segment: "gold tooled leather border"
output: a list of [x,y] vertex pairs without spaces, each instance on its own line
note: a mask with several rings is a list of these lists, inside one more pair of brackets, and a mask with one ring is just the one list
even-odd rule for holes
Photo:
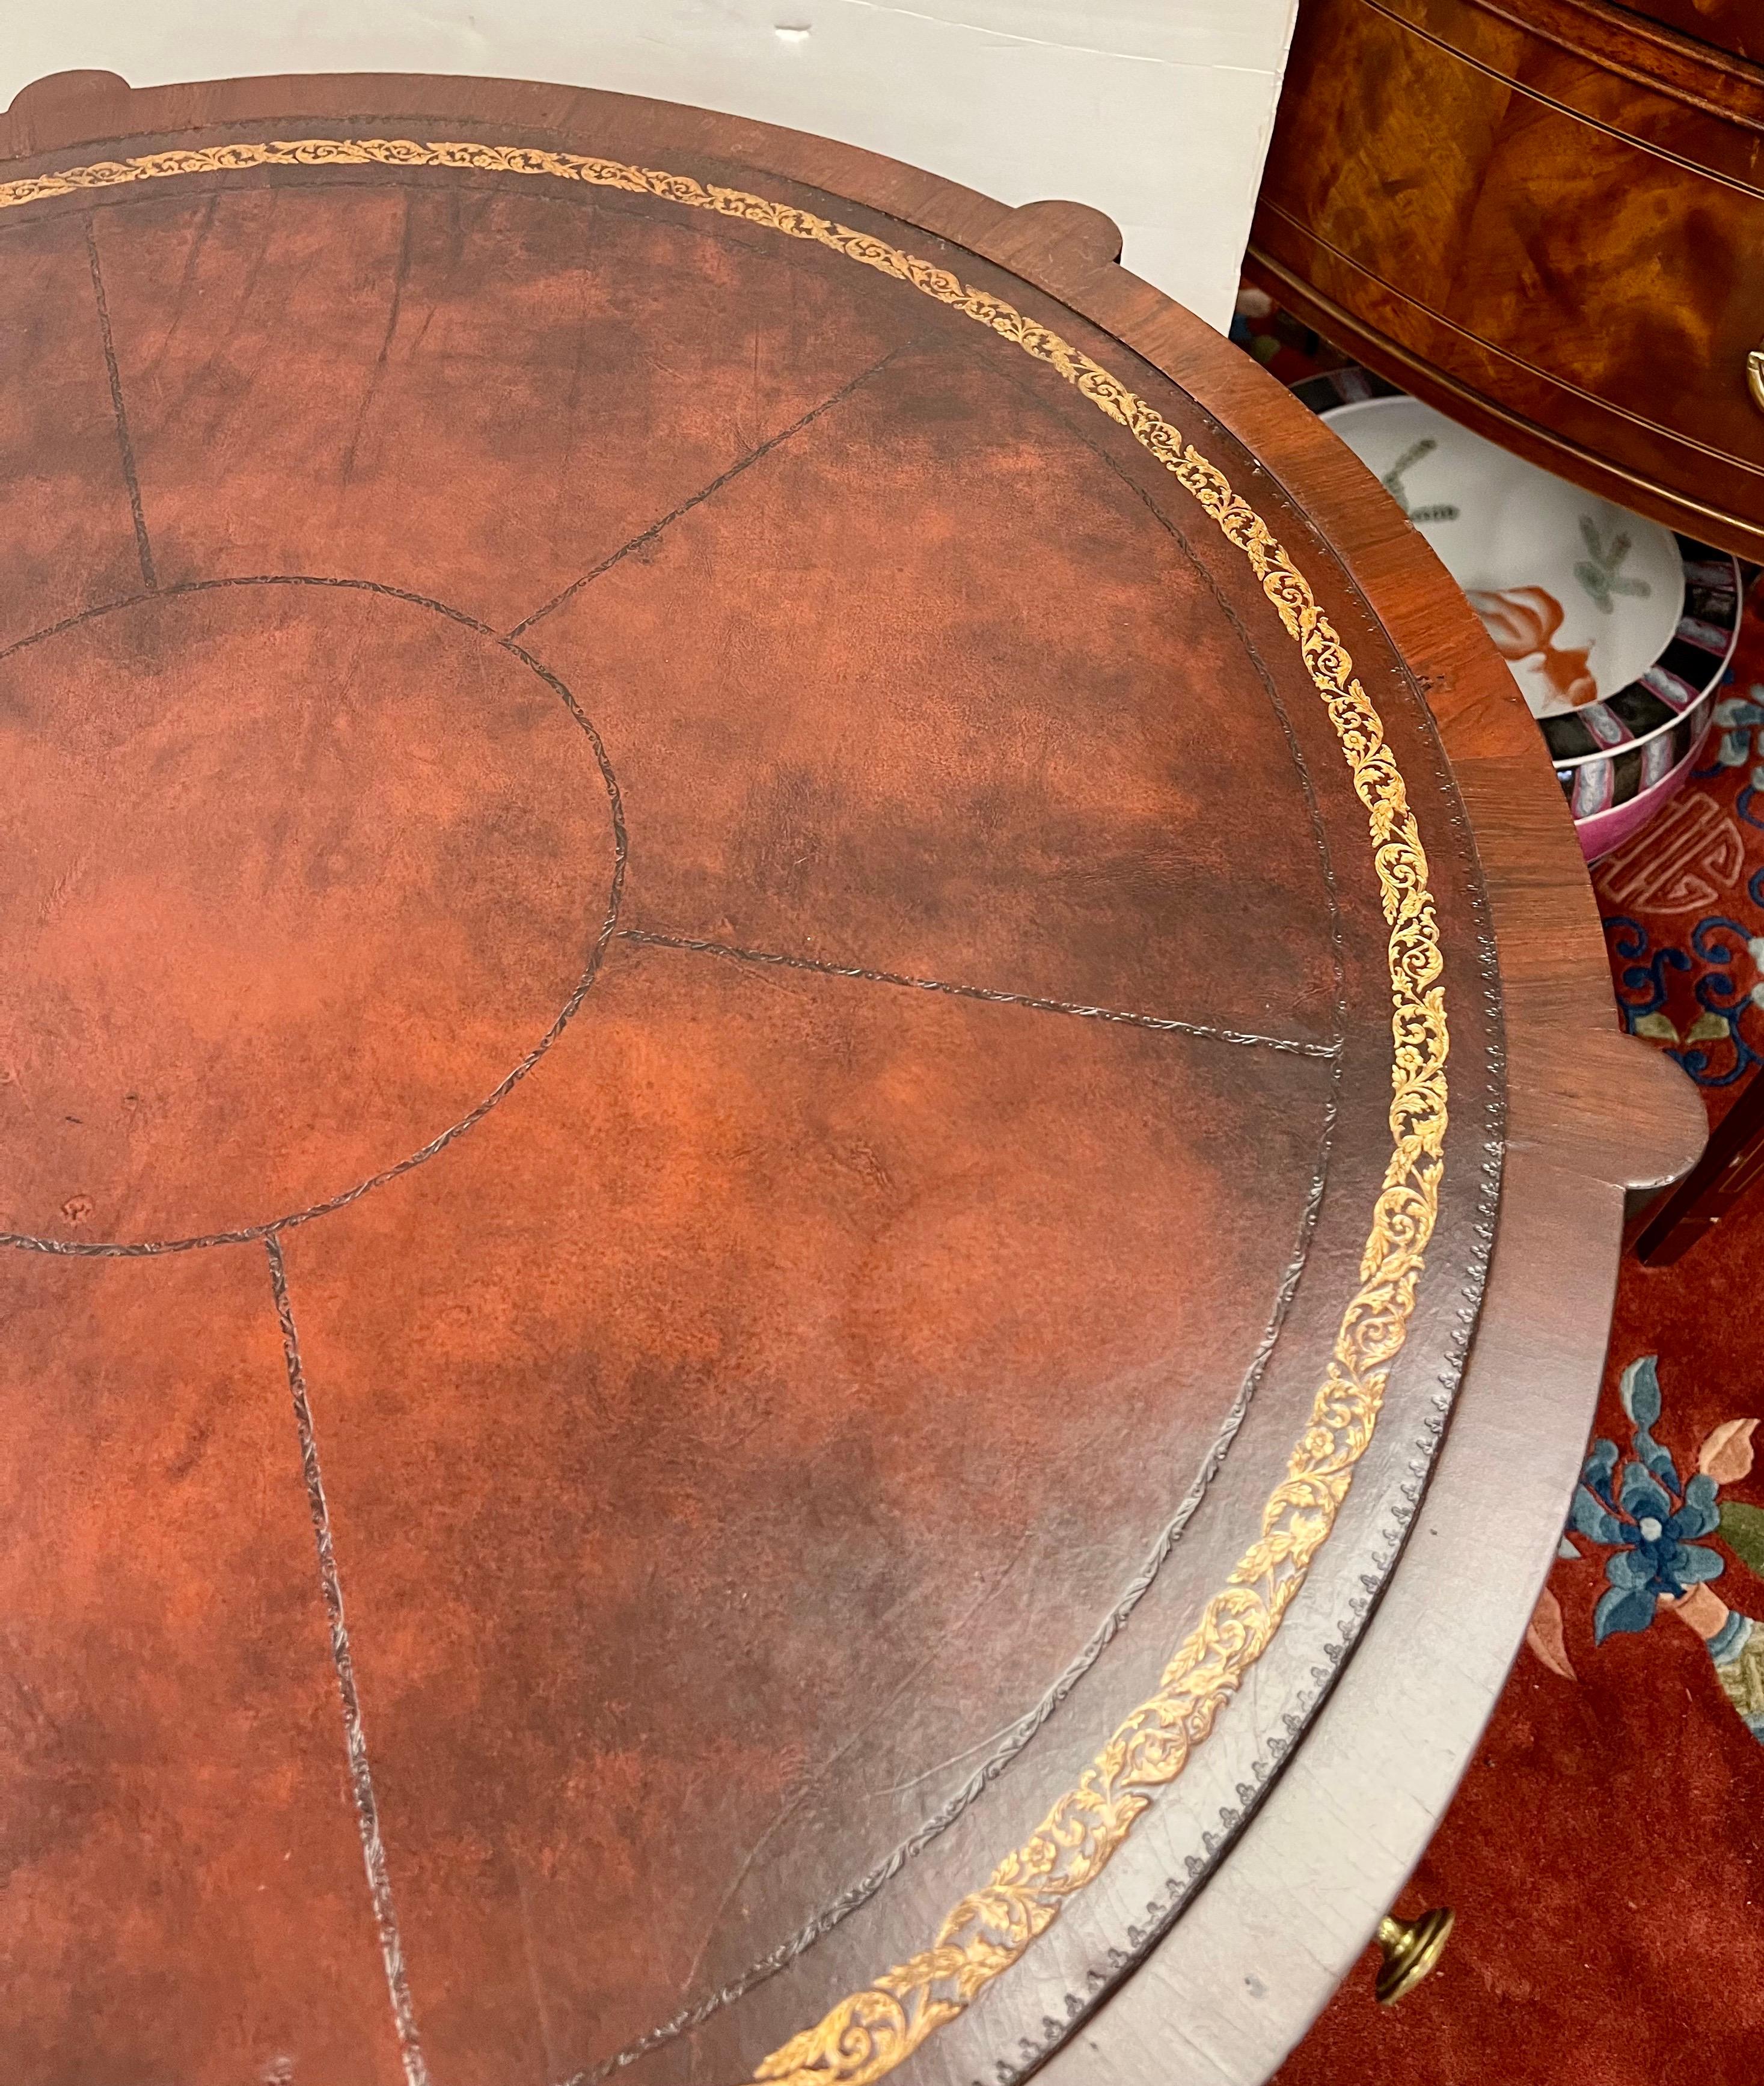
[[279,165],[430,167],[565,180],[638,194],[744,220],[820,245],[901,282],[981,324],[1050,368],[1128,432],[1177,479],[1246,559],[1302,655],[1337,736],[1363,806],[1387,922],[1393,1031],[1391,1154],[1374,1209],[1356,1290],[1341,1317],[1331,1365],[1281,1480],[1264,1505],[1260,1531],[1165,1667],[1156,1693],[1132,1712],[1029,1838],[947,1915],[932,1944],[880,1974],[763,2061],[752,2078],[783,2086],[871,2086],[1013,1964],[1105,1866],[1159,1787],[1173,1781],[1273,1636],[1328,1534],[1374,1428],[1390,1367],[1404,1339],[1443,1178],[1448,1041],[1442,954],[1423,843],[1376,709],[1353,676],[1351,659],[1307,582],[1260,517],[1168,422],[1108,371],[1010,304],[876,238],[798,208],[676,174],[573,154],[464,142],[319,138],[238,143],[95,164],[0,183],[0,210],[61,195],[179,176]]

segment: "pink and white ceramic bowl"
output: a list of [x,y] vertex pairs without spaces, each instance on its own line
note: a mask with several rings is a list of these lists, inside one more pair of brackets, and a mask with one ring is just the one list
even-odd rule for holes
[[1660,778],[1626,800],[1575,820],[1576,832],[1587,862],[1595,863],[1616,850],[1639,831],[1678,794],[1689,777],[1700,756],[1713,720],[1713,700],[1702,705],[1702,724],[1688,750]]

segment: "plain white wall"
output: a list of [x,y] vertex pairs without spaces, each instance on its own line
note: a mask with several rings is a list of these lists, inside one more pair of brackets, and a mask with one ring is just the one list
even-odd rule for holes
[[45,73],[78,67],[110,69],[139,85],[249,74],[347,70],[456,72],[544,79],[659,96],[810,130],[897,156],[1016,203],[1055,195],[1101,207],[1123,228],[1125,263],[1221,328],[1228,323],[1297,0],[923,0],[912,8],[874,0],[0,0],[0,103]]

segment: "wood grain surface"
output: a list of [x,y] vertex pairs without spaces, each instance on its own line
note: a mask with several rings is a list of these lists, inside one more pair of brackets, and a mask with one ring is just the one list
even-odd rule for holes
[[[533,84],[398,78],[247,81],[131,92],[101,74],[42,82],[15,104],[0,194],[9,288],[0,709],[11,768],[1,1343],[13,1411],[7,1676],[29,1730],[6,1808],[15,1854],[1,2042],[19,2078],[361,2082],[1013,2076],[1045,2058],[1114,2076],[1171,2004],[1194,2077],[1262,2078],[1365,1939],[1468,1757],[1544,1570],[1597,1382],[1624,1187],[1681,1171],[1700,1135],[1694,1096],[1615,1028],[1590,896],[1549,767],[1507,675],[1442,572],[1357,462],[1245,357],[1118,269],[1107,222],[1055,203],[1016,211],[849,149],[688,110]],[[1506,1522],[1476,1537],[1498,1451]]]
[[1254,231],[1251,266],[1278,296],[1370,365],[1506,447],[1671,526],[1754,558],[1764,555],[1764,415],[1749,393],[1747,355],[1764,340],[1764,290],[1753,262],[1764,228],[1764,74],[1755,64],[1599,0],[1305,0]]
[[1628,0],[1628,11],[1647,20],[1676,30],[1736,56],[1757,61],[1764,59],[1764,22],[1749,0]]

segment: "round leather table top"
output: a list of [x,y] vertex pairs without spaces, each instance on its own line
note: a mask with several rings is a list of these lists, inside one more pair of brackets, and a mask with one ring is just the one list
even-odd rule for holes
[[0,188],[1,504],[0,1261],[9,1502],[0,1541],[11,1695],[6,2071],[23,2086],[642,2081],[1011,2077],[1087,2012],[1171,1921],[1302,1736],[1399,1553],[1476,1318],[1502,1156],[1501,985],[1469,828],[1413,676],[1316,526],[1196,398],[1073,309],[925,227],[732,157],[742,131],[611,102],[573,134],[462,97],[452,126],[405,130],[338,111],[252,104],[16,157]]

